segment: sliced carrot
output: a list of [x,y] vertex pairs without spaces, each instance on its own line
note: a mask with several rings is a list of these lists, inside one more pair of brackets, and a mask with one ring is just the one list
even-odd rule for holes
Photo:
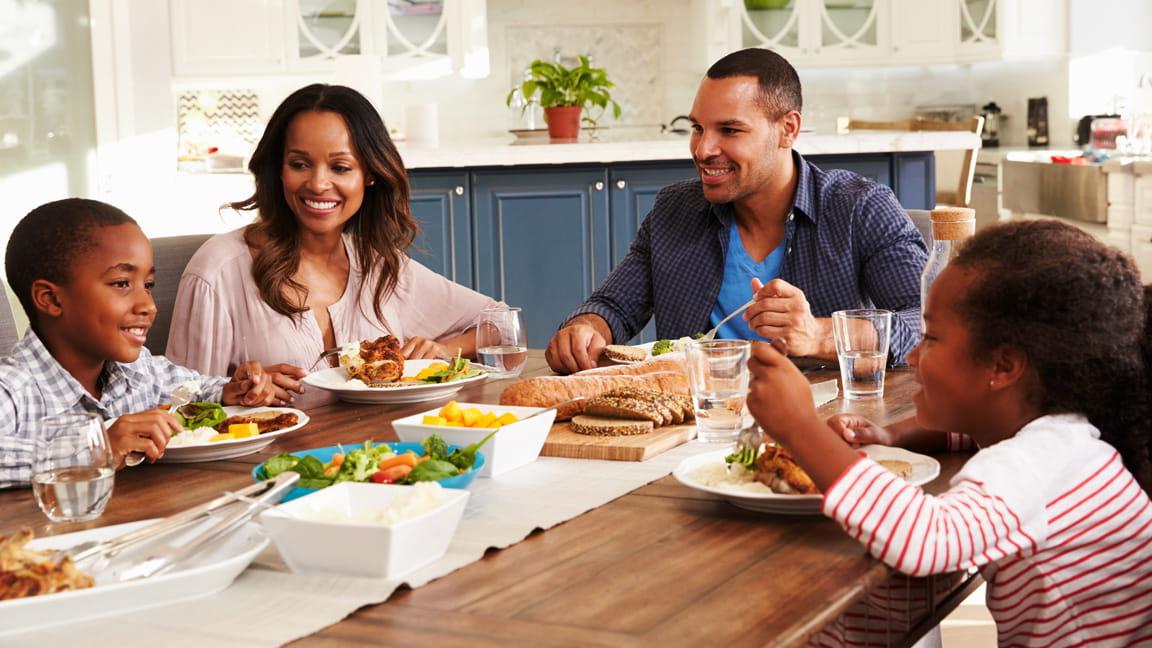
[[395,466],[407,466],[410,468],[415,466],[417,462],[416,456],[412,452],[408,452],[386,459],[382,459],[379,464],[378,469],[382,471]]
[[400,464],[398,465],[394,465],[386,469],[379,471],[383,478],[388,480],[394,482],[407,476],[412,470],[412,466],[405,464]]

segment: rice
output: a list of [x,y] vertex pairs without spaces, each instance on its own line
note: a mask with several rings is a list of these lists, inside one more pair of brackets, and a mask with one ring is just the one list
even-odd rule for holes
[[315,506],[294,511],[292,515],[299,519],[328,523],[390,526],[440,508],[446,500],[442,485],[435,482],[418,482],[394,497],[385,509],[372,511],[368,510],[355,510],[351,511],[331,506]]
[[755,480],[754,472],[737,463],[727,464],[722,462],[702,466],[688,476],[703,486],[736,492],[759,493],[774,493],[769,487]]
[[211,427],[202,427],[189,430],[186,430],[175,435],[168,442],[168,447],[177,447],[204,444],[209,442],[210,438],[217,434],[217,430]]

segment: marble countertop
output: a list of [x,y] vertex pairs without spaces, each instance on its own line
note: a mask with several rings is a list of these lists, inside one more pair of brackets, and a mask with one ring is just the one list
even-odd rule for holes
[[[548,143],[546,138],[518,140],[511,136],[463,142],[443,142],[434,148],[412,142],[399,142],[398,147],[406,167],[411,169],[563,164],[690,160],[688,135],[659,135],[614,133],[607,129],[601,132],[600,141],[587,141],[586,134],[576,143]],[[879,131],[841,135],[801,133],[794,148],[803,155],[848,154],[954,150],[962,150],[980,146],[979,136],[968,132],[912,132]]]

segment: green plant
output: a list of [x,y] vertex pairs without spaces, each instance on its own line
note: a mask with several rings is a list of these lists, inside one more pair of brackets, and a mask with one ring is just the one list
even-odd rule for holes
[[595,128],[598,118],[611,106],[613,117],[618,119],[622,112],[618,103],[611,98],[610,89],[616,85],[609,80],[605,69],[591,67],[589,57],[579,54],[580,65],[568,68],[560,64],[541,60],[534,60],[530,66],[530,73],[524,81],[509,92],[505,102],[510,106],[518,94],[525,99],[524,111],[533,102],[545,108],[571,106],[586,108],[593,106],[599,107],[600,111],[595,117],[586,114],[582,120]]

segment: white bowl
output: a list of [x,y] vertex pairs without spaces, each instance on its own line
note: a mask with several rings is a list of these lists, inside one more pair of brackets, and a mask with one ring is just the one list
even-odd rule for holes
[[[368,522],[364,519],[386,510],[398,494],[412,491],[415,486],[343,482],[278,506],[261,514],[259,518],[286,563],[293,571],[397,579],[440,558],[446,551],[464,511],[470,492],[462,489],[441,489],[442,501],[437,508],[390,525]],[[314,515],[326,521],[303,519]],[[339,518],[350,521],[330,521]]]
[[[555,409],[533,418],[503,426],[480,450],[485,456],[486,462],[480,473],[479,477],[493,477],[535,461],[539,455],[555,417]],[[422,413],[393,421],[393,425],[400,442],[420,442],[434,434],[441,436],[449,445],[466,446],[481,440],[491,432],[492,428],[473,428],[429,425],[422,423],[424,416],[438,414],[440,407]],[[462,409],[475,408],[485,413],[490,412],[498,414],[510,412],[522,420],[544,408],[507,406],[473,403],[457,403]]]

